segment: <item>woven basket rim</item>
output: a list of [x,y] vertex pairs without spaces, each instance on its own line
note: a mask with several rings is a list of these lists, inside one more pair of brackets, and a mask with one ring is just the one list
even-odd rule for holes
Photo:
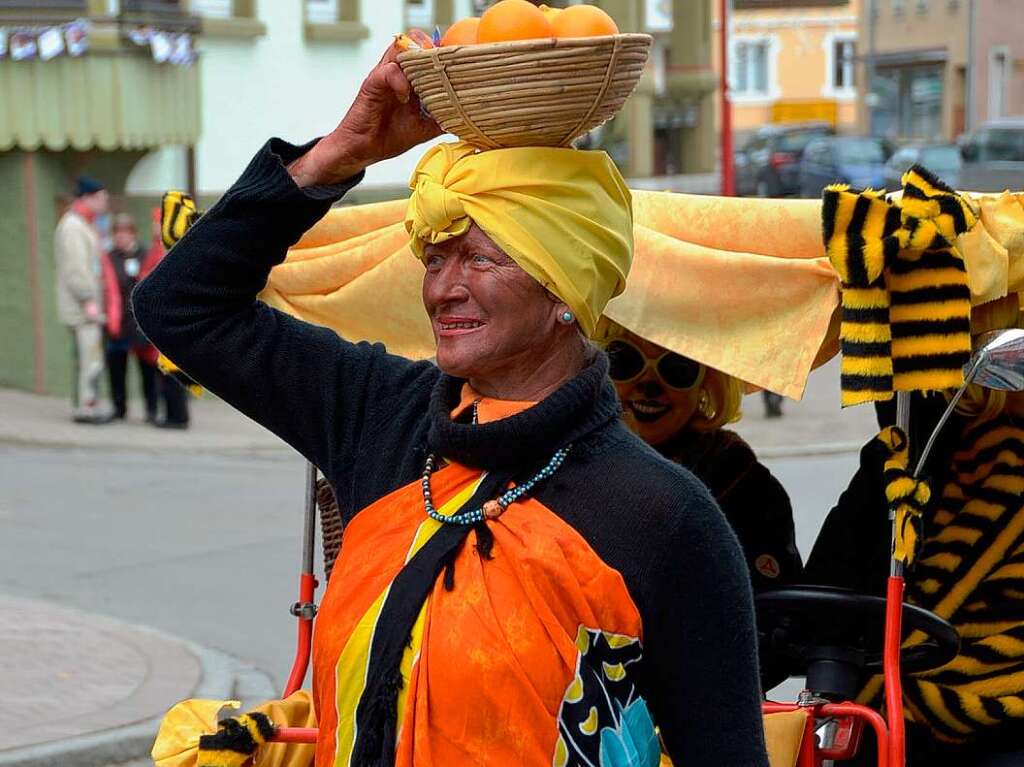
[[447,58],[452,58],[480,53],[525,52],[547,50],[555,48],[580,48],[597,47],[613,43],[616,39],[626,43],[645,43],[650,46],[653,42],[653,36],[643,33],[619,33],[612,35],[570,38],[548,38],[503,42],[455,45],[416,50],[409,50],[398,54],[397,61],[400,65],[410,61],[433,58],[443,55]]

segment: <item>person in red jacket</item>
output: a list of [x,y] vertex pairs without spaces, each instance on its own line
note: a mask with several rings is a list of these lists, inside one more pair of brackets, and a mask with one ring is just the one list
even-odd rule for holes
[[157,352],[137,327],[129,300],[131,292],[142,277],[144,270],[148,272],[155,264],[148,263],[149,257],[138,241],[136,226],[130,215],[122,213],[115,216],[113,230],[114,247],[102,260],[106,316],[106,359],[114,418],[125,419],[127,415],[127,393],[126,386],[128,359],[130,355],[137,359],[145,405],[145,419],[151,423],[156,423],[158,402],[157,394],[158,374],[156,366]]

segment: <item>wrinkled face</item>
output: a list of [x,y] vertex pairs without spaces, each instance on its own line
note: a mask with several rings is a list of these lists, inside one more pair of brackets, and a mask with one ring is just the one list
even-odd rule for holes
[[427,245],[425,252],[425,272],[422,289],[423,303],[430,318],[437,347],[437,365],[449,375],[470,379],[490,377],[526,364],[555,341],[559,305],[542,286],[525,272],[474,224],[466,234],[437,245]]
[[115,247],[120,250],[127,251],[133,249],[136,243],[135,231],[128,227],[119,227],[114,230],[113,237]]
[[[611,363],[611,374],[624,410],[623,419],[630,429],[651,445],[659,445],[684,429],[695,413],[699,400],[704,372],[702,365],[679,355],[673,355],[656,366],[655,361],[665,354],[666,350],[624,329],[618,336],[608,342],[607,349]],[[639,367],[637,351],[646,365],[640,375],[631,377]],[[671,387],[664,381],[662,373],[670,379]]]

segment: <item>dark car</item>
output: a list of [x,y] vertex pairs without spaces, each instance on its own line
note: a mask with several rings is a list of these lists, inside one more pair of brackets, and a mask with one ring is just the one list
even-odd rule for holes
[[974,131],[962,137],[959,142],[964,161],[960,176],[960,186],[965,190],[983,192],[999,192],[1007,189],[1016,191],[1024,186],[1024,118],[1002,118],[987,122]]
[[912,165],[921,165],[953,188],[958,188],[960,183],[960,174],[962,163],[960,151],[954,144],[915,144],[901,147],[892,156],[886,164],[885,171],[885,187],[887,191],[895,191],[902,188],[901,177]]
[[801,197],[819,197],[826,185],[833,183],[845,183],[857,188],[868,188],[881,189],[884,184],[885,164],[891,154],[889,144],[883,138],[842,136],[814,140],[805,149],[799,172],[799,187]]
[[773,197],[797,194],[799,187],[798,167],[804,150],[810,141],[820,137],[833,135],[834,129],[827,123],[799,123],[785,126],[765,126],[758,130],[734,156],[737,195]]

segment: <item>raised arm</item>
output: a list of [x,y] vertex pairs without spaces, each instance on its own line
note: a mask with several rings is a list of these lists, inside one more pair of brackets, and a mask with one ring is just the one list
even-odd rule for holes
[[296,147],[274,138],[263,147],[229,191],[183,238],[135,292],[133,302],[138,323],[150,340],[194,379],[287,441],[324,470],[335,464],[345,444],[353,444],[351,430],[359,421],[357,412],[369,399],[400,390],[424,370],[373,345],[346,343],[330,330],[308,324],[269,308],[256,299],[272,267],[283,260],[290,246],[360,179],[363,170],[372,163],[400,153],[440,132],[436,125],[423,116],[390,49],[367,78],[348,113],[332,133],[312,146]]

